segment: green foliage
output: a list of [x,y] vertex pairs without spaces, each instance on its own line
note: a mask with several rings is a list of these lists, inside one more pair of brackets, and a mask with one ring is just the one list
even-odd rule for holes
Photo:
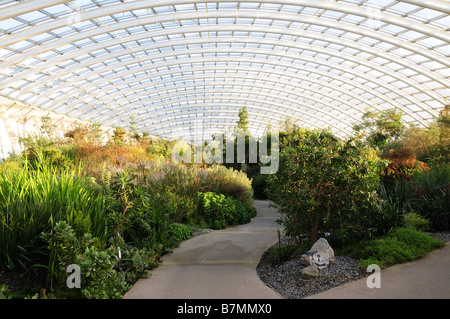
[[[125,130],[117,128],[114,133],[114,139],[120,143],[109,143],[103,146],[100,142],[100,128],[97,124],[90,127],[76,127],[67,133],[64,141],[53,140],[45,131],[42,136],[21,139],[28,150],[21,156],[0,165],[0,269],[5,270],[13,269],[22,273],[32,270],[46,271],[47,279],[46,287],[49,296],[60,298],[120,298],[129,285],[158,264],[160,257],[190,237],[192,230],[186,223],[193,223],[195,227],[205,227],[204,212],[199,205],[199,192],[215,191],[220,193],[226,208],[219,214],[222,219],[215,222],[210,217],[209,222],[217,228],[247,222],[257,213],[253,205],[251,182],[244,173],[221,167],[212,166],[207,168],[190,165],[185,166],[165,161],[173,144],[148,138],[134,141],[132,146],[125,142]],[[68,264],[79,264],[82,274],[82,289],[66,289],[65,280],[68,275],[65,271]]]
[[80,290],[74,289],[70,289],[65,285],[66,271],[68,265],[72,264],[76,264],[80,266],[81,274],[81,293],[84,298],[93,299],[122,298],[122,294],[126,291],[127,287],[125,280],[124,274],[119,273],[114,269],[117,263],[116,250],[114,247],[104,247],[99,241],[94,239],[89,233],[77,234],[65,221],[57,222],[51,232],[42,234],[43,239],[47,242],[51,257],[49,266],[53,267],[49,273],[51,277],[51,282],[50,289],[55,288],[56,294],[66,297],[79,297]]
[[269,251],[269,255],[268,257],[271,263],[275,265],[279,265],[288,260],[292,259],[295,254],[296,256],[297,250],[298,252],[299,247],[297,244],[293,243],[289,244],[283,245],[276,247],[272,247]]
[[403,217],[404,225],[407,228],[409,228],[421,231],[425,231],[430,229],[431,225],[430,226],[430,221],[423,217],[419,214],[415,212],[408,212],[410,213],[406,213]]
[[65,169],[61,170],[44,162],[39,162],[37,169],[30,169],[25,161],[25,166],[19,171],[0,171],[0,240],[2,247],[0,254],[0,268],[7,269],[20,265],[27,270],[29,265],[40,261],[43,256],[42,251],[44,246],[40,238],[40,233],[49,231],[54,224],[60,220],[73,221],[76,215],[80,211],[91,220],[91,233],[100,238],[105,238],[105,210],[104,206],[105,198],[98,193],[87,180],[83,179],[74,171]]
[[248,112],[245,107],[239,110],[239,119],[237,123],[237,128],[239,128],[245,131],[246,130],[248,129]]
[[165,161],[163,162],[153,162],[146,165],[137,177],[138,183],[145,186],[152,197],[163,206],[163,210],[167,215],[170,222],[185,223],[190,219],[191,215],[195,214],[197,210],[196,200],[197,198],[197,193],[201,187],[201,182],[198,171],[193,167],[189,167],[179,164]]
[[113,132],[113,141],[120,142],[124,142],[125,137],[126,133],[126,132],[123,128],[119,127],[116,127]]
[[222,194],[226,196],[230,196],[242,203],[248,211],[251,211],[253,207],[253,191],[251,181],[244,172],[218,165],[214,165],[206,169],[206,175],[204,175],[204,183],[203,183],[205,190]]
[[364,114],[362,123],[354,126],[354,130],[359,133],[366,133],[366,138],[370,145],[376,147],[384,147],[390,140],[399,138],[402,134],[404,130],[404,125],[401,121],[402,113],[399,113],[394,109],[377,112],[368,111]]
[[344,243],[368,235],[371,230],[373,218],[372,214],[374,205],[378,205],[379,200],[376,192],[379,182],[379,172],[383,164],[374,151],[363,146],[359,139],[353,138],[345,142],[340,141],[330,133],[296,129],[290,134],[283,137],[280,142],[280,167],[277,174],[271,175],[268,180],[268,191],[269,197],[281,214],[280,222],[284,225],[286,234],[295,237],[299,243],[303,234],[307,234],[312,242],[316,241],[319,232],[329,231],[337,242]]
[[257,175],[253,177],[252,182],[252,186],[254,194],[255,199],[259,199],[263,200],[267,199],[267,195],[266,191],[268,175],[264,174],[265,175]]
[[405,212],[405,206],[407,202],[406,193],[406,180],[402,179],[393,180],[393,183],[387,186],[385,183],[380,183],[378,193],[380,200],[380,205],[376,214],[374,214],[374,222],[377,227],[377,235],[381,235],[388,232],[394,228],[401,226],[402,221],[402,217]]
[[360,243],[353,253],[355,257],[361,259],[360,268],[365,270],[369,264],[377,264],[382,268],[388,266],[413,260],[423,256],[426,253],[437,248],[443,247],[444,243],[433,238],[421,232],[408,228],[396,228],[391,232],[380,238]]
[[279,265],[286,261],[290,260],[291,259],[300,252],[301,246],[298,246],[300,245],[289,242],[288,244],[282,245],[281,240],[281,235],[279,230],[277,228],[278,240],[278,244],[270,249],[268,257],[271,263],[275,265]]
[[217,194],[213,192],[198,193],[200,213],[203,219],[209,227],[216,229],[220,229],[224,228],[228,225],[235,225],[248,223],[254,215],[248,212],[241,202],[234,199],[232,197],[221,194]]
[[429,171],[417,172],[409,183],[407,192],[409,209],[418,212],[424,217],[430,220],[434,230],[450,230],[450,164],[445,165],[436,165],[431,167]]
[[174,242],[178,242],[189,239],[191,235],[192,231],[190,227],[188,225],[176,223],[172,223],[168,225],[168,235],[170,239],[176,241]]

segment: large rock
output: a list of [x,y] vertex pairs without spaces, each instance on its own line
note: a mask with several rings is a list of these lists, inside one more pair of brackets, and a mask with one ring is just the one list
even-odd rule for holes
[[311,248],[310,250],[301,256],[301,260],[306,266],[313,265],[320,269],[328,267],[330,261],[335,260],[334,251],[328,243],[325,238],[320,238]]
[[306,267],[301,270],[301,277],[308,280],[311,279],[313,279],[319,276],[319,269],[313,264]]

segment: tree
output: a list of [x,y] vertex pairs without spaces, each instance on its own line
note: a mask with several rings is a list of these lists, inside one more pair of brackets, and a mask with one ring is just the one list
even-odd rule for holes
[[53,122],[53,120],[49,115],[45,115],[41,117],[41,122],[40,131],[42,135],[49,138],[53,138],[54,132],[56,128],[56,126]]
[[129,134],[131,138],[136,140],[137,141],[138,141],[140,137],[138,132],[137,131],[137,127],[136,125],[137,123],[135,119],[135,117],[134,115],[130,117],[131,121],[130,122],[129,130]]
[[363,115],[361,124],[358,124],[353,127],[356,132],[365,134],[369,145],[376,147],[384,147],[389,141],[397,139],[401,136],[404,131],[404,125],[401,121],[402,113],[394,109],[387,110],[378,112],[368,111]]
[[331,233],[334,239],[342,244],[355,238],[364,236],[375,230],[370,224],[371,216],[371,209],[378,201],[376,190],[379,184],[379,172],[382,168],[381,161],[373,150],[366,147],[361,143],[359,138],[352,138],[345,142],[339,140],[329,132],[324,132],[296,129],[290,134],[284,136],[280,141],[280,161],[278,173],[268,176],[268,196],[280,213],[280,222],[285,228],[286,234],[294,237],[300,243],[305,235],[313,243],[317,240],[320,233],[326,231]]
[[113,140],[116,141],[120,142],[124,142],[124,139],[126,132],[123,128],[119,127],[116,127],[113,132]]
[[243,131],[247,131],[248,129],[248,112],[246,109],[246,107],[245,107],[239,110],[239,119],[235,128],[235,130],[238,129],[242,129]]

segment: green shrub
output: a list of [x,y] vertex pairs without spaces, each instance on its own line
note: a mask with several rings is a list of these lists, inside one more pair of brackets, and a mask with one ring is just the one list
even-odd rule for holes
[[240,201],[248,211],[251,211],[253,207],[253,191],[251,181],[244,172],[218,165],[214,165],[206,169],[206,173],[204,176],[204,184],[207,191],[218,193],[226,196],[230,196],[235,199]]
[[296,244],[292,243],[290,244],[282,245],[274,247],[272,247],[269,251],[269,255],[268,257],[271,263],[275,265],[279,265],[286,261],[290,260],[298,251],[300,247]]
[[410,228],[421,231],[425,231],[430,229],[430,221],[423,217],[419,214],[414,212],[409,212],[404,215],[403,218],[404,225],[406,228]]
[[379,173],[383,163],[372,149],[363,146],[359,138],[352,138],[345,142],[341,142],[329,132],[323,132],[304,130],[296,130],[280,140],[280,164],[277,174],[270,175],[268,179],[268,195],[280,213],[281,217],[280,221],[285,228],[286,234],[294,237],[300,242],[302,234],[307,234],[311,242],[315,242],[319,233],[325,231],[330,232],[335,242],[342,244],[357,240],[370,234],[375,231],[373,206],[379,205],[379,199],[376,190],[379,184]]
[[307,251],[308,250],[298,244],[294,244],[290,241],[286,244],[283,245],[281,241],[281,232],[277,228],[278,240],[278,244],[270,249],[268,252],[268,258],[270,262],[274,265],[279,265],[286,261],[287,261],[294,257],[294,256]]
[[227,225],[234,225],[247,223],[251,220],[252,216],[240,201],[233,199],[232,197],[221,194],[217,194],[213,192],[207,192],[205,193],[199,193],[199,205],[201,217],[208,226],[214,229],[221,229],[226,228]]
[[170,221],[177,223],[186,223],[190,220],[191,216],[196,214],[197,210],[197,192],[201,190],[201,179],[197,170],[193,167],[188,167],[181,164],[177,164],[167,161],[159,161],[157,162],[149,162],[142,165],[138,175],[137,182],[141,185],[145,186],[152,197],[161,204]]
[[391,232],[380,238],[361,243],[354,253],[355,257],[361,259],[360,267],[363,269],[372,263],[377,263],[380,267],[384,267],[413,260],[422,256],[426,253],[434,249],[442,247],[444,243],[433,238],[421,232],[408,228],[396,228]]
[[431,221],[433,229],[438,230],[450,230],[450,164],[440,165],[432,166],[429,171],[425,171],[416,173],[408,186],[408,205],[410,209],[418,213]]
[[266,188],[268,175],[255,175],[252,180],[252,185],[254,193],[255,199],[257,199],[266,200],[267,198]]
[[[106,248],[105,244],[92,237],[90,233],[78,234],[64,220],[56,223],[54,228],[50,232],[41,234],[47,243],[50,253],[49,273],[50,285],[50,289],[55,291],[58,296],[65,297],[79,297],[80,292],[83,298],[94,299],[99,299],[122,298],[123,293],[128,289],[125,279],[124,273],[120,273],[115,270],[118,261],[117,256],[117,250],[112,246]],[[65,279],[67,275],[66,270],[69,264],[75,264],[80,267],[81,275],[81,291],[78,289],[69,289],[66,285]]]
[[169,238],[173,240],[178,242],[189,239],[191,235],[192,231],[190,227],[184,224],[174,223],[173,223],[168,226],[168,234]]

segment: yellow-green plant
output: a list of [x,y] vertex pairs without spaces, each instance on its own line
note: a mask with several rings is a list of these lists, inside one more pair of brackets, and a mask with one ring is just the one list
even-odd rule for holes
[[81,211],[91,219],[92,224],[91,233],[100,238],[105,238],[106,232],[104,213],[104,198],[94,190],[88,180],[82,178],[73,170],[66,169],[61,170],[43,161],[38,163],[35,169],[31,169],[25,160],[24,167],[18,171],[0,170],[0,269],[10,269],[20,265],[26,268],[38,261],[45,253],[45,247],[40,237],[41,233],[49,230],[58,220],[65,220],[70,223],[74,220],[77,211]]

